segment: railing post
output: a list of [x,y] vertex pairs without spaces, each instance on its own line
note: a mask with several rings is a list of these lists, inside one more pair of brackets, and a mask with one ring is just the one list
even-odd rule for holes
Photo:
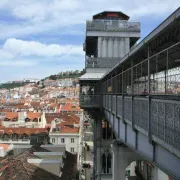
[[124,93],[122,96],[122,120],[124,124],[126,123],[124,119]]
[[124,80],[123,77],[124,79],[123,72],[123,67],[122,70],[122,121],[125,125],[124,116]]
[[113,94],[111,94],[111,114],[113,111]]
[[134,94],[133,96],[134,92],[134,75],[133,66],[134,64],[132,59],[131,62],[131,91],[132,105],[131,109],[132,117],[131,115],[132,120],[131,118],[132,123],[132,127],[133,131],[137,130],[135,128],[134,118],[133,114],[134,114],[133,108],[134,102]]
[[97,95],[97,98],[99,102],[100,106],[100,110],[102,110],[103,106],[103,95],[101,93],[98,97]]
[[131,110],[132,114],[131,119],[132,117],[132,127],[133,131],[136,131],[135,127],[134,116],[134,105],[133,107],[134,103],[134,96],[133,95],[131,96],[132,100],[132,109]]
[[149,49],[149,45],[148,47],[148,132],[149,142],[152,143],[152,136],[151,121],[151,96],[150,95],[151,91],[150,87],[151,89],[150,84],[151,84],[150,79],[150,72],[151,74],[150,69],[150,56],[149,52],[150,54]]

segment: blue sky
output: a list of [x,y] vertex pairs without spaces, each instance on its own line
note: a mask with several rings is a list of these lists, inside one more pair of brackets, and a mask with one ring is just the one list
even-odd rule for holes
[[105,10],[122,11],[130,16],[130,21],[139,21],[141,24],[141,37],[143,38],[147,35],[174,11],[180,6],[180,0],[164,0],[162,5],[162,0],[138,0],[134,1],[128,0],[61,0],[27,0],[0,0],[0,82],[11,80],[19,80],[25,78],[42,78],[52,74],[67,70],[73,70],[77,69],[81,70],[84,66],[84,54],[82,46],[85,35],[85,21],[91,19],[92,15]]

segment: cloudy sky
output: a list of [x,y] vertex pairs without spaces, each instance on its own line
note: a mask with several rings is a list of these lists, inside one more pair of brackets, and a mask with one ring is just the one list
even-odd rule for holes
[[165,19],[175,10],[180,6],[180,0],[138,0],[134,1],[130,0],[54,0],[0,0],[0,82],[11,80],[19,80],[25,78],[42,78],[51,74],[57,73],[61,71],[78,69],[81,70],[84,66],[84,54],[82,48],[82,44],[84,40],[85,32],[85,21],[91,19],[92,15],[105,10],[122,11],[131,17],[130,21],[140,21],[142,30],[141,37],[143,38],[147,35],[158,25]]

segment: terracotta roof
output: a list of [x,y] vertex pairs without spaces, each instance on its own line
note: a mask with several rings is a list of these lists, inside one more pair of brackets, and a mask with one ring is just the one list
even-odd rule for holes
[[14,119],[18,119],[18,113],[16,112],[6,112],[5,118],[12,120]]
[[26,105],[16,105],[15,107],[19,109],[27,109],[30,108]]
[[5,166],[4,165],[1,169],[2,174],[0,178],[2,180],[12,179],[15,180],[61,180],[61,178],[49,172],[42,169],[43,168],[38,168],[37,166],[33,165],[18,159],[12,159],[8,161]]
[[48,133],[47,129],[45,128],[12,128],[0,127],[0,133],[3,134],[9,134],[9,135],[14,133],[17,134],[25,134],[29,135],[35,133],[33,134]]
[[66,105],[62,106],[61,111],[80,111],[81,110],[79,106],[75,105],[70,104],[72,103],[67,103]]
[[50,107],[54,107],[53,108],[57,106],[57,103],[52,103],[51,102]]
[[34,107],[39,107],[40,106],[40,102],[31,102],[31,106]]
[[[79,133],[79,128],[73,127],[68,127],[67,125],[60,124],[56,125],[61,129],[56,133]],[[54,133],[56,129],[54,128],[52,132]]]
[[12,112],[12,110],[10,109],[0,109],[0,112]]
[[59,113],[50,114],[46,113],[45,115],[46,119],[46,123],[49,124],[51,124],[52,121],[58,118],[60,119],[64,119],[62,120],[66,122],[62,122],[65,124],[79,124],[80,120],[80,119],[77,115],[70,113],[65,114]]
[[77,165],[77,155],[72,154],[66,151],[66,158],[63,158],[64,167],[62,168],[61,169],[62,175],[63,176],[59,177],[33,165],[28,163],[26,159],[33,158],[39,158],[32,153],[36,152],[40,152],[49,151],[45,149],[38,146],[33,146],[33,147],[29,149],[17,156],[16,157],[3,159],[0,163],[0,172],[2,172],[0,179],[3,180],[11,179],[16,180],[66,180],[74,180],[76,179]]
[[28,112],[27,114],[27,118],[31,120],[35,119],[36,117],[37,119],[41,117],[42,113],[40,113]]

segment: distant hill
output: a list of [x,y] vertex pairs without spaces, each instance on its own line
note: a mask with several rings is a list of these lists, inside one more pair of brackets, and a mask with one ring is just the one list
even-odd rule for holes
[[85,73],[85,69],[81,70],[83,71],[74,70],[76,71],[69,71],[61,72],[57,74],[53,75],[51,75],[45,78],[46,79],[54,80],[68,78],[77,78],[84,74]]
[[8,83],[0,84],[0,89],[5,89],[3,88],[8,89],[24,86],[22,85],[25,85],[25,83],[19,83],[11,82],[13,83]]
[[[85,73],[85,69],[81,70],[83,71],[74,70],[76,71],[71,71],[61,72],[57,74],[53,75],[51,75],[41,80],[41,81],[46,79],[55,80],[59,79],[72,78],[77,78],[84,74]],[[0,89],[11,89],[23,86],[30,83],[26,82],[9,82],[11,83],[6,83],[0,84]],[[39,83],[38,81],[37,86]]]

